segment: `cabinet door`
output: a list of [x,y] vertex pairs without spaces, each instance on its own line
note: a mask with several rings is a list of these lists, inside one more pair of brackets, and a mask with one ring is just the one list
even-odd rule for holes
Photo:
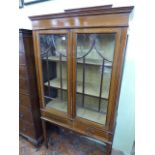
[[76,103],[75,110],[76,108],[76,117],[91,122],[104,126],[106,125],[107,118],[108,112],[108,108],[112,103],[109,102],[112,74],[115,50],[117,50],[118,42],[116,44],[116,40],[118,40],[120,35],[117,29],[102,29],[93,29],[75,30],[73,34],[74,38],[74,57],[73,62],[75,70],[74,72],[75,84],[74,82],[75,87],[73,95]]
[[69,36],[67,32],[68,31],[63,30],[55,31],[54,30],[50,31],[46,30],[47,31],[41,31],[37,32],[37,45],[38,49],[36,50],[37,52],[37,61],[39,65],[40,63],[40,68],[38,64],[37,67],[39,67],[38,71],[40,76],[38,77],[39,79],[39,83],[40,91],[42,99],[41,101],[43,105],[43,108],[48,109],[53,109],[53,110],[62,112],[67,113],[68,109],[69,100],[68,96],[69,96],[68,92],[68,87],[70,87],[70,85],[68,81],[68,77],[69,73],[68,66],[70,66],[70,59],[68,45],[68,40]]

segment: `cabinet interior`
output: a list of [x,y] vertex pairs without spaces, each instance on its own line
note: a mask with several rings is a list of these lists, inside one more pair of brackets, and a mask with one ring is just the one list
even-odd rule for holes
[[[112,67],[113,55],[115,47],[115,34],[112,33],[106,34],[103,33],[81,34],[76,33],[76,47],[75,52],[76,57],[71,59],[75,59],[76,63],[76,115],[79,117],[96,122],[101,124],[105,124],[106,120],[106,116],[108,103],[111,75]],[[68,80],[67,79],[67,36],[62,34],[50,34],[46,35],[40,35],[41,60],[42,62],[42,73],[44,84],[44,96],[47,108],[51,108],[67,113],[68,100],[67,87]]]

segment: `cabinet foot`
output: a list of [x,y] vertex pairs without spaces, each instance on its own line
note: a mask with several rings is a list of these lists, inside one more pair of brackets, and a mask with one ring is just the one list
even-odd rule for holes
[[43,133],[44,139],[44,143],[46,148],[48,149],[48,143],[47,130],[46,121],[42,120]]
[[112,145],[110,144],[106,144],[106,148],[105,155],[111,155],[112,147]]

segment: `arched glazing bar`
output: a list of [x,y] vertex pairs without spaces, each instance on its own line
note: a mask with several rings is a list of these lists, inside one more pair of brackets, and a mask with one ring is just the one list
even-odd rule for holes
[[[90,48],[87,53],[80,57],[77,56],[76,59],[80,59],[85,57],[91,52],[95,45],[95,40],[94,40]],[[82,51],[81,47],[80,50]]]
[[[50,84],[49,69],[49,56],[58,56],[59,58],[59,66],[60,82],[60,98],[62,101],[63,97],[63,91],[62,93],[63,89],[62,91],[63,86],[62,73],[62,57],[67,57],[67,55],[65,55],[61,52],[57,50],[57,47],[55,41],[56,38],[55,35],[48,35],[45,37],[44,44],[45,45],[47,46],[43,48],[41,48],[41,58],[43,58],[46,62],[47,77],[48,83],[48,92],[49,98],[51,93],[50,90]],[[46,98],[48,98],[47,96]],[[51,99],[53,99],[52,97]]]
[[[94,48],[99,56],[103,59],[108,62],[112,62],[113,61],[109,60],[103,56],[97,48],[96,45],[96,34],[93,34],[92,37],[91,41],[92,40],[93,40],[91,45],[87,52],[83,55],[79,57],[77,55],[76,59],[80,59],[87,56],[93,49]],[[82,49],[80,45],[80,49],[82,53]]]
[[48,86],[48,94],[50,97],[50,83],[49,70],[49,63],[48,54],[50,50],[47,50],[46,59],[46,66],[47,72]]
[[50,44],[46,49],[42,49],[41,47],[41,58],[45,58],[46,64],[47,75],[48,85],[48,96],[50,96],[50,83],[49,70],[49,54],[51,50],[52,45]]
[[85,70],[86,66],[85,68],[86,56],[88,56],[93,50],[94,48],[96,52],[102,59],[101,70],[100,90],[99,91],[99,98],[98,111],[100,112],[101,107],[102,93],[103,85],[103,81],[104,71],[105,61],[108,62],[112,63],[111,62],[113,61],[109,60],[102,55],[96,46],[97,46],[96,43],[96,34],[93,35],[91,35],[92,39],[91,38],[92,42],[92,45],[91,43],[90,47],[87,52],[83,52],[82,48],[81,47],[83,42],[81,43],[79,44],[81,44],[79,48],[80,52],[85,54],[81,55],[83,56],[79,56],[77,55],[76,59],[79,60],[77,59],[82,59],[83,65],[83,72],[81,73],[83,73],[82,77],[83,75],[82,90],[82,107],[84,107],[84,103],[85,91]]
[[60,55],[64,57],[67,57],[67,53],[66,55],[62,53],[62,52],[58,50],[55,42],[57,42],[54,40],[56,40],[53,35],[52,39],[52,43],[55,49],[55,52]]

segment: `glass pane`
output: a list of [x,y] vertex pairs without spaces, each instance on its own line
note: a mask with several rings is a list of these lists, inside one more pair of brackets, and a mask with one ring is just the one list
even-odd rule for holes
[[77,71],[76,77],[77,75],[76,82],[76,98],[77,112],[77,116],[102,124],[106,124],[106,116],[108,103],[111,75],[113,59],[115,44],[115,34],[104,34],[98,33],[100,34],[77,34],[77,39],[76,60],[77,67],[76,73]]
[[66,35],[54,34],[50,34],[48,35],[40,35],[40,44],[41,54],[42,68],[42,72],[44,87],[44,96],[47,109],[48,108],[52,108],[60,111],[67,112],[67,62],[66,64],[67,53],[66,49],[67,43],[67,39]]

